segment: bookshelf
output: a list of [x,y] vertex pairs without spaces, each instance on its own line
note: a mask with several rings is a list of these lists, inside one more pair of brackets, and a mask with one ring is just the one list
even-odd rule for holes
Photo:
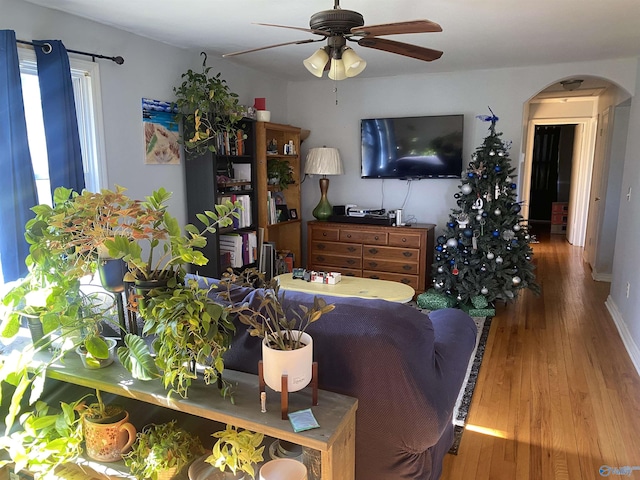
[[257,260],[258,206],[256,184],[257,175],[256,162],[256,121],[249,119],[242,119],[236,126],[236,130],[230,134],[221,133],[216,140],[216,153],[209,152],[201,156],[187,156],[185,163],[188,222],[198,226],[202,225],[195,215],[207,210],[215,210],[215,205],[222,203],[226,200],[239,201],[243,206],[240,219],[234,219],[234,225],[207,236],[207,244],[202,253],[210,260],[207,265],[194,268],[193,272],[207,277],[220,278],[223,271],[230,266],[239,268],[255,264]]
[[[278,251],[288,251],[293,255],[295,267],[303,264],[301,242],[301,221],[300,216],[301,210],[300,189],[301,169],[300,146],[300,128],[295,126],[266,122],[256,122],[256,141],[257,177],[256,181],[258,210],[258,226],[264,230],[264,242],[274,242]],[[279,189],[276,185],[270,184],[267,174],[267,168],[269,161],[286,160],[290,165],[294,182],[283,189]],[[290,214],[293,209],[296,215]]]

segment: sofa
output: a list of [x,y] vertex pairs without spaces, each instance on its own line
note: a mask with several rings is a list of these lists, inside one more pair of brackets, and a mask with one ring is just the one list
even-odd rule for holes
[[[431,480],[440,478],[443,459],[453,442],[452,414],[476,340],[476,327],[471,317],[458,309],[444,309],[425,314],[411,306],[379,300],[324,296],[327,301],[337,307],[306,330],[314,338],[314,360],[319,363],[319,388],[358,398],[356,421],[356,479],[361,480]],[[256,374],[261,352],[260,339],[249,335],[244,324],[237,324],[238,330],[231,348],[225,355],[225,368]],[[231,291],[231,302],[246,302],[257,308],[259,290],[239,286]],[[284,308],[313,304],[313,295],[287,290]]]

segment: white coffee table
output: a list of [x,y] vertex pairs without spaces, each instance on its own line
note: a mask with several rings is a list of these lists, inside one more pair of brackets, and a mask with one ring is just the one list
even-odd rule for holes
[[291,273],[276,276],[281,289],[286,290],[298,291],[318,295],[328,295],[346,297],[356,297],[374,299],[382,299],[393,302],[402,303],[406,303],[412,300],[415,294],[415,290],[410,286],[397,282],[382,280],[348,276],[343,276],[340,282],[333,285],[311,282],[300,279],[293,279]]

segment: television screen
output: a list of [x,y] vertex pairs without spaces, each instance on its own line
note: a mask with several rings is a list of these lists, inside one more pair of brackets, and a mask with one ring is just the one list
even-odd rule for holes
[[463,130],[464,115],[454,115],[392,118],[361,119],[361,178],[387,178],[412,179],[427,178],[460,178],[462,170]]

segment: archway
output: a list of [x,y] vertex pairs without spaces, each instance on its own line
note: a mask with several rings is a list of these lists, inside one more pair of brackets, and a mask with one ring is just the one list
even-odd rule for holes
[[[612,118],[617,111],[617,106],[630,98],[630,94],[608,80],[595,77],[580,77],[579,88],[569,91],[559,81],[542,90],[526,102],[524,122],[526,129],[521,197],[523,201],[523,216],[528,219],[531,194],[531,181],[535,128],[541,125],[576,124],[575,154],[573,159],[567,228],[566,234],[569,242],[575,245],[585,247],[585,260],[589,262],[594,270],[601,253],[599,241],[603,234],[601,227],[606,203],[608,220],[613,215],[617,220],[617,209],[614,198],[620,195],[619,186],[609,181],[609,175],[618,173],[615,169],[616,162],[608,145],[617,125]],[[606,233],[615,235],[615,227],[608,226]],[[610,239],[609,243],[611,250],[615,242]],[[608,167],[613,164],[613,171]],[[611,206],[616,207],[613,213]]]

